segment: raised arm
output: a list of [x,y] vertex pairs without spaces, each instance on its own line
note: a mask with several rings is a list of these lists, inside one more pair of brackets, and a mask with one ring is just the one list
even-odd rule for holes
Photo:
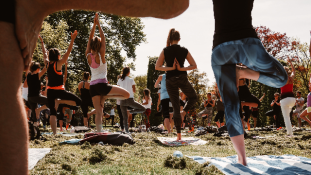
[[63,80],[63,84],[65,85],[66,84],[67,76],[67,68],[68,62],[65,63],[65,68]]
[[295,69],[290,59],[287,60],[291,66],[292,72],[291,76],[289,76],[293,79],[292,80],[295,78]]
[[159,83],[163,80],[162,79],[163,75],[160,75],[155,83],[154,87],[157,88],[158,88]]
[[265,93],[263,93],[263,96],[258,100],[261,102],[265,96]]
[[46,61],[44,67],[39,73],[39,80],[46,72],[47,70]]
[[168,71],[175,70],[176,68],[176,64],[173,65],[173,67],[163,67],[164,60],[164,58],[165,60],[164,51],[162,51],[157,61],[155,66],[155,70],[164,71]]
[[46,65],[46,62],[48,62],[48,57],[44,43],[42,38],[39,34],[39,38],[41,42],[41,46],[43,55],[43,58]]
[[176,66],[177,64],[177,69],[180,71],[185,71],[192,70],[197,68],[196,62],[195,61],[190,53],[189,51],[186,58],[189,63],[189,65],[190,66],[181,68],[176,58],[175,57]]
[[60,65],[58,64],[57,66],[60,66],[66,63],[72,50],[74,41],[78,33],[75,29],[75,32],[73,33],[71,33],[71,41],[68,48],[66,53],[63,55],[62,59],[61,59],[57,62],[61,64]]
[[101,40],[101,44],[100,53],[102,61],[104,64],[106,63],[105,56],[106,47],[105,36],[103,31],[100,25],[100,23],[98,15],[97,14],[96,19],[97,17],[96,22],[98,26]]
[[98,16],[97,12],[94,19],[93,27],[92,27],[88,42],[87,47],[85,53],[86,57],[87,55],[87,54],[91,52],[91,48],[90,44],[92,39],[93,39],[95,31],[96,25],[97,25],[96,20],[96,16]]

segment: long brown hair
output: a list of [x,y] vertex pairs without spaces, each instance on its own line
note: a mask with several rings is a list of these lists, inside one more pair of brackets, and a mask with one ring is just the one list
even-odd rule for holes
[[171,29],[170,29],[167,40],[167,44],[166,45],[167,47],[171,45],[172,41],[176,41],[180,40],[180,35],[179,31],[177,31],[173,28]]
[[127,66],[128,67],[124,67],[123,70],[122,74],[121,79],[124,80],[129,72],[130,72],[130,68]]
[[100,38],[96,36],[96,37],[93,38],[90,43],[91,50],[93,50],[93,51],[98,53],[100,51],[101,45],[101,38]]

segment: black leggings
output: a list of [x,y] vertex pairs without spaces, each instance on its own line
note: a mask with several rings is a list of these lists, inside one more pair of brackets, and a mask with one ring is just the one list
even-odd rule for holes
[[51,115],[52,115],[56,116],[55,101],[57,99],[66,100],[75,101],[76,103],[76,107],[75,105],[74,108],[75,110],[77,105],[78,106],[82,105],[81,104],[81,99],[77,96],[70,92],[64,90],[60,90],[48,89],[47,92],[48,104],[50,107]]
[[94,108],[92,100],[83,100],[81,104],[81,108],[83,113],[84,118],[87,118],[88,108],[89,107],[93,107]]
[[170,118],[170,114],[168,113],[170,113],[170,109],[169,105],[170,99],[169,98],[161,100],[162,110],[162,112],[164,119],[167,118],[169,119]]
[[122,112],[120,106],[121,105],[117,105],[117,109],[120,120],[120,123],[121,129],[124,129],[123,121],[123,117]]
[[218,111],[218,113],[217,113],[215,118],[214,119],[215,122],[219,122],[218,121],[221,123],[223,123],[223,121],[225,116],[224,111]]
[[[183,110],[186,112],[190,110],[194,106],[197,101],[197,97],[196,93],[194,89],[188,80],[187,75],[183,74],[184,75],[180,75],[177,77],[171,77],[166,79],[166,88],[173,106],[173,110],[176,111],[180,111],[180,110],[179,87],[182,91],[188,98],[189,99],[185,106]],[[182,124],[180,112],[174,112],[174,121],[177,132],[177,133],[181,133],[181,122]]]
[[34,122],[38,121],[37,120],[36,118],[36,114],[35,110],[38,106],[38,104],[43,105],[47,105],[48,103],[48,101],[46,97],[41,95],[37,96],[31,97],[28,97],[28,101],[30,106],[31,111],[32,110],[31,114],[31,118],[30,120]]

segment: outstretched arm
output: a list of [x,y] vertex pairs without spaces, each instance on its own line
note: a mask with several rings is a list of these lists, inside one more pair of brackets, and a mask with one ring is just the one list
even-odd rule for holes
[[66,63],[72,50],[74,41],[78,33],[75,29],[75,32],[73,33],[71,33],[71,41],[68,48],[66,53],[63,55],[62,59],[61,59],[57,62],[61,64],[57,66],[59,66],[62,65]]
[[261,102],[265,96],[265,93],[263,93],[263,96],[258,100]]
[[105,65],[106,62],[105,57],[106,45],[105,40],[105,36],[103,31],[100,25],[99,17],[98,15],[96,16],[97,20],[96,21],[98,26],[101,39],[101,44],[100,53],[102,61]]
[[291,66],[292,72],[291,76],[290,76],[292,79],[293,80],[295,76],[295,69],[290,59],[288,59],[288,63],[289,62]]
[[44,43],[42,38],[39,34],[39,37],[41,42],[41,46],[43,55],[44,63],[46,64],[47,61],[48,63],[48,57]]
[[96,25],[97,25],[96,20],[97,12],[96,15],[94,19],[93,27],[92,27],[88,42],[85,54],[87,57],[87,54],[91,52],[91,49],[90,44],[92,39],[93,39],[95,31]]
[[63,80],[63,84],[65,85],[66,84],[67,76],[67,68],[68,62],[65,63],[65,68]]

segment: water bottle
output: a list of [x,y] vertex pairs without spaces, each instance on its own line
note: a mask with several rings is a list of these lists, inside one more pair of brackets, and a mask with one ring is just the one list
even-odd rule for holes
[[179,151],[175,151],[173,154],[173,156],[179,158],[183,157],[183,154]]

